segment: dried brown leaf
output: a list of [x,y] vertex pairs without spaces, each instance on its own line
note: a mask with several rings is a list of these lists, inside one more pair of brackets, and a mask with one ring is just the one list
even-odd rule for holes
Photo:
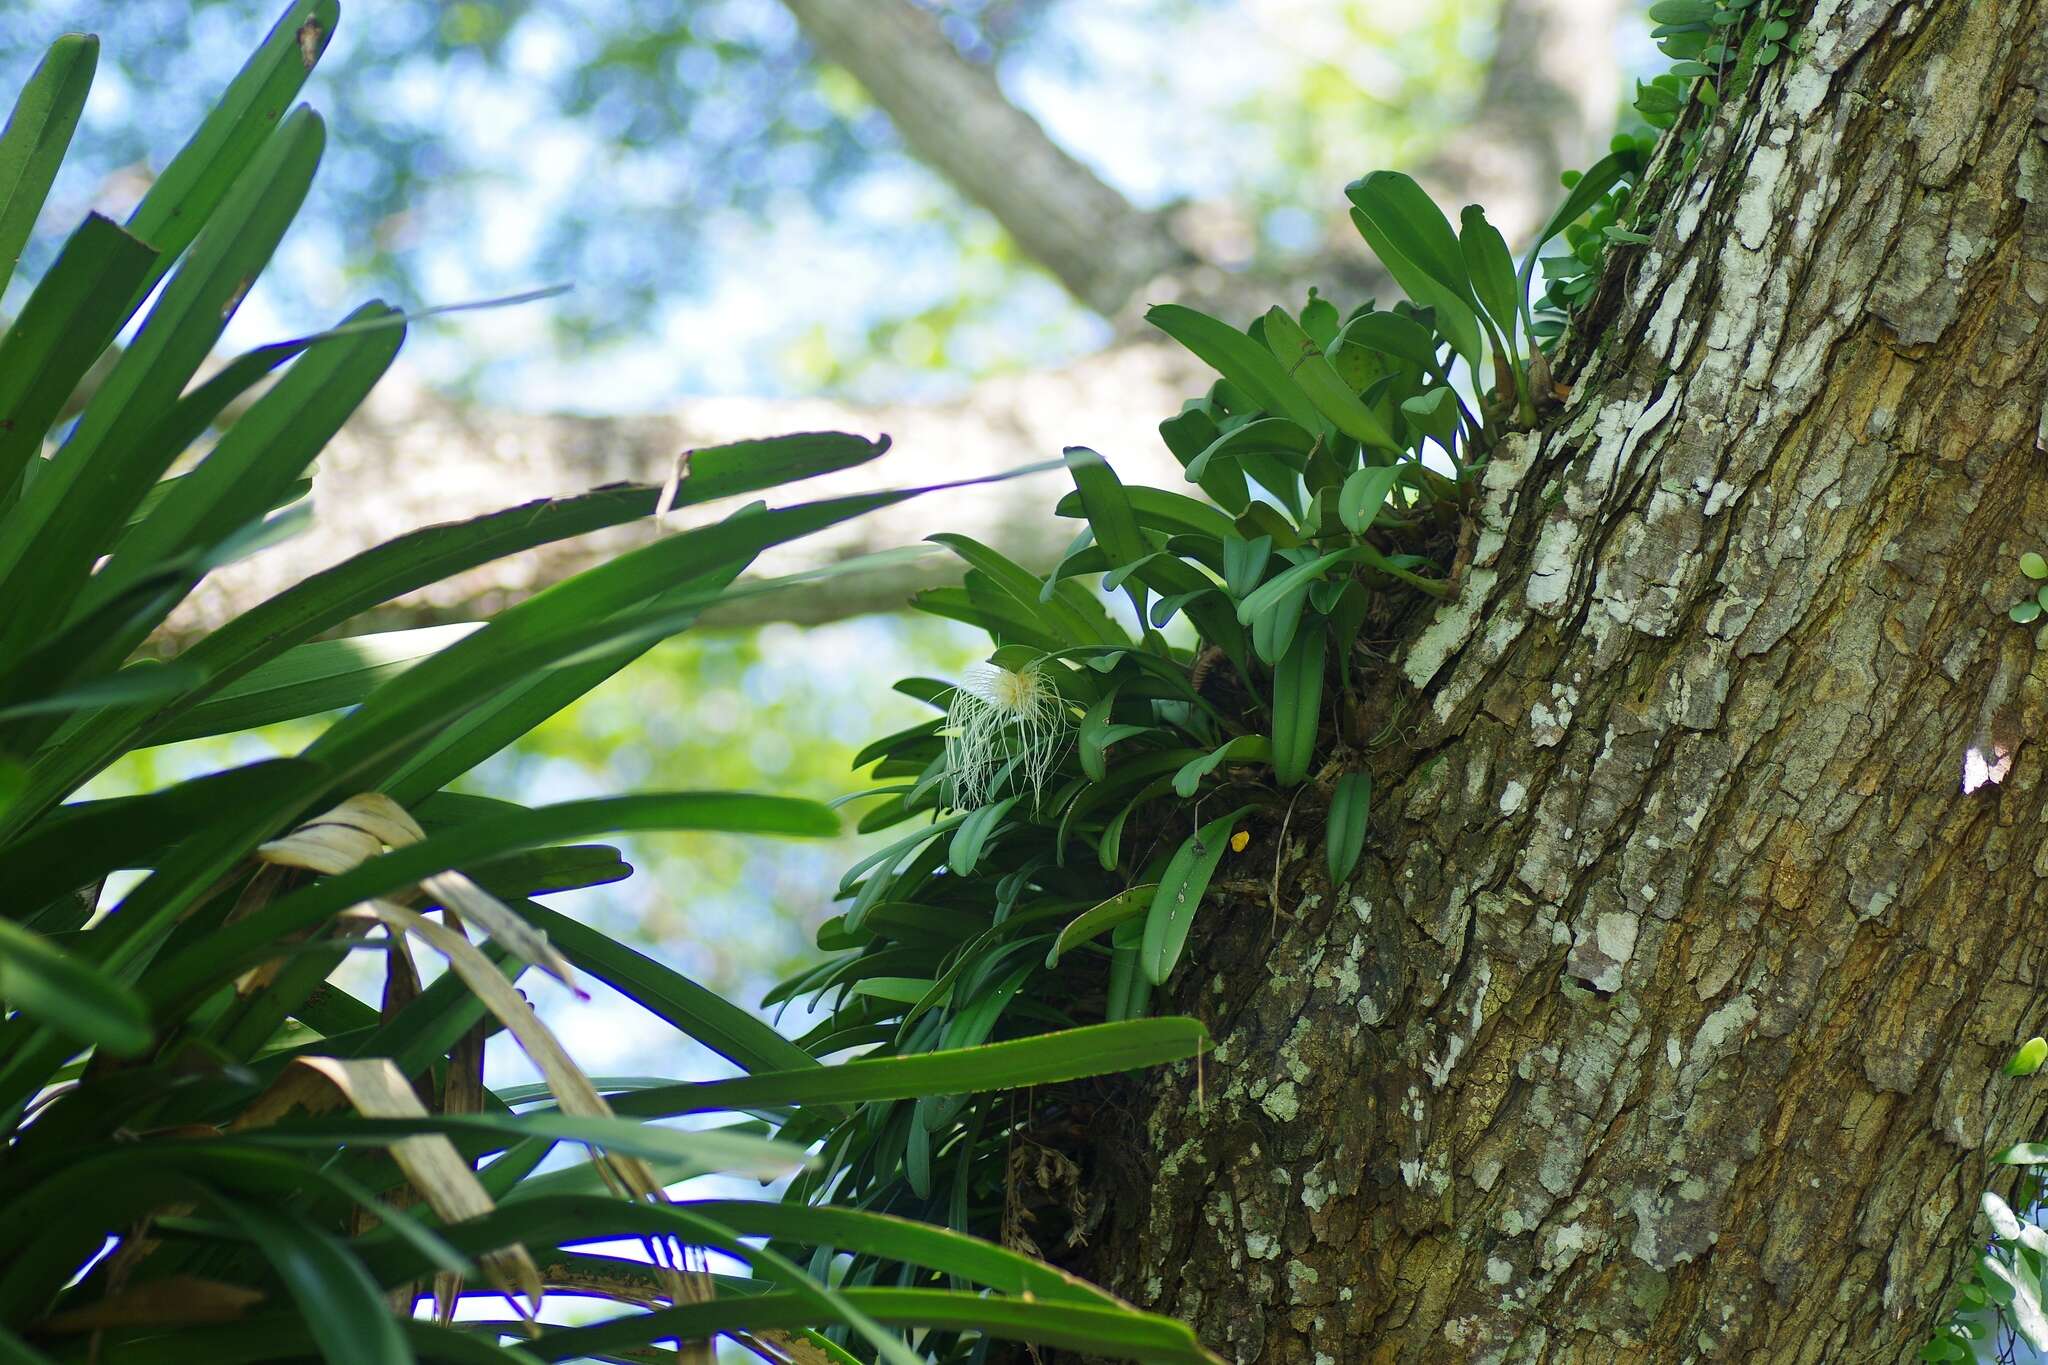
[[39,1330],[55,1334],[72,1334],[113,1328],[179,1326],[219,1323],[237,1320],[266,1297],[255,1288],[178,1273],[111,1293],[92,1304],[51,1315],[38,1324]]

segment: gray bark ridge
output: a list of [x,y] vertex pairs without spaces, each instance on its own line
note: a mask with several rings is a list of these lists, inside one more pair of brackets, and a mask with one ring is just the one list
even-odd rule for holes
[[[1651,180],[1664,212],[1655,239],[1618,279],[1559,422],[1508,444],[1488,471],[1487,519],[1463,588],[1335,723],[1343,738],[1323,779],[1360,765],[1375,772],[1374,831],[1352,884],[1329,887],[1308,801],[1276,850],[1269,833],[1244,855],[1258,885],[1205,907],[1186,964],[1158,1005],[1208,1019],[1218,1050],[1152,1089],[1134,1125],[1143,1195],[1121,1188],[1082,1268],[1147,1306],[1187,1317],[1226,1357],[1267,1365],[1410,1361],[1890,1361],[1912,1359],[1972,1252],[1990,1150],[2039,1133],[2040,1090],[1996,1074],[2014,1044],[2041,1029],[2048,930],[2048,652],[2003,613],[2027,588],[2015,560],[2048,532],[2048,1],[1820,0],[1796,48],[1718,115],[1690,180]],[[1989,715],[2013,759],[2003,781],[1962,792],[1962,755]],[[1262,892],[1269,873],[1291,918],[1274,918]]]

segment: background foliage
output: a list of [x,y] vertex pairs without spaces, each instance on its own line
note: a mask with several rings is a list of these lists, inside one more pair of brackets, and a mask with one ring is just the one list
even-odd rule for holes
[[[1075,356],[1100,344],[1105,330],[1016,252],[1002,231],[904,153],[897,133],[844,71],[818,65],[776,0],[463,3],[392,0],[336,47],[326,104],[340,137],[289,251],[291,279],[267,284],[283,317],[370,290],[418,302],[500,294],[541,281],[574,281],[577,292],[540,313],[505,317],[455,343],[431,325],[415,361],[503,400],[587,405],[594,385],[614,411],[701,390],[814,391],[823,384],[873,394],[958,384],[960,378]],[[1483,67],[1497,0],[1404,7],[1271,3],[1254,20],[1210,0],[1134,0],[1107,7],[1056,0],[949,0],[935,6],[962,52],[989,65],[1052,130],[1093,148],[1107,175],[1142,205],[1222,201],[1246,228],[1235,250],[1270,261],[1311,254],[1343,224],[1303,208],[1362,165],[1412,162],[1455,126]],[[261,0],[25,0],[0,15],[0,71],[24,76],[51,32],[70,26],[103,34],[109,58],[79,149],[56,192],[63,207],[133,200],[171,149],[161,130],[189,127],[241,48],[235,36],[269,19]],[[783,317],[750,281],[764,249],[811,300],[801,317]],[[1229,71],[1173,54],[1235,49]],[[614,343],[600,365],[586,359],[591,339]],[[32,264],[55,247],[47,236],[32,245]],[[615,382],[623,359],[635,382]]]
[[[199,375],[302,202],[324,150],[322,120],[291,103],[335,30],[335,0],[296,0],[123,225],[93,213],[64,244],[0,344],[0,684],[0,1350],[9,1360],[644,1360],[708,1360],[715,1335],[770,1359],[915,1361],[969,1353],[993,1337],[1112,1349],[1159,1360],[1211,1360],[1187,1332],[991,1244],[866,1213],[751,1200],[675,1201],[666,1187],[714,1170],[771,1179],[809,1166],[811,1155],[763,1132],[808,1110],[946,1094],[969,1083],[1023,1086],[1184,1056],[1204,1045],[1194,1021],[1151,1021],[926,1058],[822,1066],[745,1010],[530,896],[615,882],[633,871],[595,834],[666,831],[818,838],[839,831],[830,808],[801,798],[703,790],[604,795],[529,808],[451,790],[447,785],[693,621],[764,548],[927,491],[884,492],[769,509],[759,504],[623,554],[477,624],[318,639],[390,597],[517,548],[868,462],[888,443],[820,432],[699,451],[676,489],[624,485],[408,533],[298,583],[163,662],[126,660],[209,571],[303,526],[306,466],[393,360],[405,318],[374,301],[330,331],[264,346]],[[513,984],[530,968],[577,992],[595,977],[742,1071],[723,1083],[587,1076]],[[0,134],[0,261],[13,262],[69,144],[97,62],[96,41],[72,35],[53,45]],[[191,775],[130,795],[66,800],[135,750],[335,712],[295,754]],[[483,1053],[501,1029],[540,1076],[532,1085],[487,1087]],[[546,1294],[600,1298],[641,1311],[576,1327],[547,1322]],[[890,1290],[832,1284],[836,1248],[902,1266]],[[373,1004],[327,981],[354,954],[379,961]],[[141,323],[65,422],[65,404],[137,313]],[[465,1299],[503,1302],[511,1316],[457,1315]],[[711,1276],[711,1251],[746,1273]]]
[[[659,668],[612,675],[693,617],[757,550],[895,496],[738,514],[563,585],[481,631],[315,641],[406,581],[382,550],[162,667],[117,666],[210,567],[292,531],[305,463],[389,361],[400,319],[374,303],[347,330],[263,350],[186,391],[304,196],[323,138],[309,114],[164,169],[119,237],[110,222],[29,254],[45,285],[9,293],[19,482],[0,480],[0,588],[36,605],[6,626],[0,861],[29,879],[0,928],[1,1078],[17,1132],[0,1172],[0,1232],[19,1257],[0,1280],[0,1323],[62,1359],[84,1332],[113,1330],[126,1358],[646,1357],[649,1342],[708,1334],[822,1358],[974,1358],[992,1334],[1198,1360],[1188,1335],[1012,1254],[1061,1251],[1099,1215],[1067,1150],[1118,1094],[1094,1075],[1194,1052],[1198,1027],[1144,1018],[1219,881],[1255,888],[1259,853],[1293,836],[1320,838],[1332,890],[1371,849],[1373,753],[1400,734],[1400,699],[1373,686],[1384,647],[1460,580],[1492,451],[1551,402],[1544,350],[1596,297],[1607,259],[1649,240],[1656,187],[1689,170],[1700,112],[1783,53],[1788,6],[1749,0],[1660,0],[1653,35],[1676,66],[1637,88],[1636,110],[1670,141],[1626,135],[1568,190],[1550,231],[1519,262],[1474,209],[1451,222],[1405,177],[1379,173],[1351,186],[1348,216],[1413,304],[1275,308],[1246,327],[1170,306],[1151,319],[1220,375],[1160,429],[1195,490],[1124,487],[1092,451],[1067,452],[1079,538],[1055,572],[1038,576],[963,538],[939,536],[968,572],[919,607],[992,636],[997,667],[1056,688],[1065,724],[1045,790],[1007,776],[990,804],[959,801],[944,679],[913,676],[875,713],[815,681],[857,656],[860,678],[893,671],[894,632],[721,638],[658,648]],[[873,113],[737,0],[578,54],[572,79],[544,82],[559,114],[595,127],[650,198],[613,218],[565,217],[504,260],[555,263],[605,285],[608,321],[641,318],[685,248],[672,206],[693,190],[658,153],[688,140],[750,221],[784,208],[742,165],[827,211],[874,172]],[[538,74],[549,8],[461,6],[374,34],[346,85],[365,123],[404,115],[407,83]],[[582,1077],[506,979],[528,968],[594,977],[743,1074],[710,1088],[663,1076]],[[419,244],[401,192],[473,211],[489,187],[425,126],[391,133],[340,212],[378,245],[350,269],[387,275]],[[1983,1204],[1995,1240],[1927,1358],[1962,1359],[1971,1338],[2044,1337],[2030,1183]],[[379,1299],[545,1285],[655,1308],[579,1332],[391,1319]],[[1261,251],[1309,237],[1288,178],[1317,168],[1316,117],[1359,92],[1315,71],[1263,113],[1285,149],[1257,203]],[[829,434],[699,453],[685,501],[747,491],[874,457],[873,444]],[[754,784],[822,799],[849,762],[883,784],[859,823],[873,851],[823,841],[800,857],[736,844],[723,834],[838,835],[819,802],[669,791]],[[768,995],[813,1009],[791,1043],[695,982],[790,967],[797,922],[830,954]],[[75,428],[53,423],[62,398],[142,299],[144,279],[188,244],[192,254]],[[1054,42],[1043,5],[964,9],[956,40],[989,61]],[[672,1202],[663,1187],[703,1171],[790,1172],[788,1199]],[[874,327],[869,340],[935,365],[972,299]],[[540,536],[651,512],[651,488],[560,503]],[[504,521],[443,529],[416,579],[516,541]],[[42,199],[43,144],[23,134],[0,232]],[[772,117],[702,129],[771,78],[799,89]],[[534,1083],[485,1085],[489,1037],[523,1048]],[[272,93],[295,83],[298,6],[270,47]],[[367,897],[384,932],[327,939],[329,915]],[[69,48],[36,90],[61,112],[84,49]],[[480,795],[538,787],[572,799],[525,812]],[[229,425],[222,407],[286,364],[283,381]],[[820,873],[850,864],[831,918],[815,902]],[[793,911],[764,932],[732,923],[765,900]],[[590,926],[684,943],[645,956]],[[446,953],[454,972],[411,964],[406,935]],[[694,1259],[710,1247],[748,1271],[706,1279]],[[59,1236],[34,1238],[65,1199],[84,1205]],[[634,1122],[720,1113],[721,1131]],[[591,1252],[596,1234],[637,1241],[641,1256]],[[915,643],[965,663],[957,631]],[[483,1158],[483,1218],[459,1174]],[[580,890],[574,917],[531,897]],[[415,1152],[402,1184],[378,1148]]]

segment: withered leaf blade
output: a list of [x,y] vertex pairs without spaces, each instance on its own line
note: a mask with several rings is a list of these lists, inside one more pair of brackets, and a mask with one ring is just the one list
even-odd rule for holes
[[39,1329],[53,1334],[71,1334],[116,1328],[203,1325],[235,1321],[264,1300],[265,1295],[255,1288],[184,1274],[177,1274],[120,1289],[89,1305],[51,1315],[38,1324]]

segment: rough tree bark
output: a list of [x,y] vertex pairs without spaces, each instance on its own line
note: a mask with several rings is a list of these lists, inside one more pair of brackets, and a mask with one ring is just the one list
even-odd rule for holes
[[[1656,241],[1607,281],[1565,410],[1546,430],[1509,441],[1490,470],[1480,545],[1459,599],[1433,614],[1331,729],[1332,766],[1375,773],[1374,833],[1352,884],[1326,885],[1313,797],[1246,854],[1160,1005],[1206,1017],[1220,1043],[1206,1064],[1153,1085],[1133,1114],[1139,1160],[1080,1266],[1143,1304],[1187,1317],[1224,1355],[1260,1365],[1443,1361],[1896,1361],[1913,1355],[1970,1251],[1989,1149],[2037,1133],[2038,1091],[1996,1077],[2010,1046],[2041,1027],[2048,805],[2048,656],[2003,611],[2023,590],[2013,561],[2048,525],[2048,0],[1819,0],[1802,43],[1715,120],[1689,179],[1664,163]],[[2004,780],[1966,795],[1958,783],[1965,746],[1984,731],[2013,754]]]
[[[902,0],[785,0],[820,54],[852,71],[936,172],[986,209],[1083,302],[1118,321],[1120,340],[1106,352],[1060,370],[991,379],[954,401],[879,406],[813,401],[702,399],[659,417],[602,418],[483,408],[435,395],[397,377],[381,386],[320,461],[314,528],[290,543],[218,574],[173,618],[163,646],[211,628],[280,587],[408,528],[620,480],[660,482],[686,446],[821,426],[892,434],[897,450],[849,482],[860,489],[969,476],[1044,460],[1072,442],[1097,446],[1128,480],[1177,484],[1180,476],[1153,429],[1199,378],[1177,349],[1154,342],[1135,317],[1139,305],[1175,297],[1246,317],[1309,281],[1375,292],[1364,251],[1349,237],[1289,280],[1229,274],[1199,261],[1162,217],[1139,210],[1053,141],[1031,116],[1009,102],[988,70],[961,57],[923,9]],[[1615,84],[1612,37],[1625,0],[1504,0],[1490,72],[1470,120],[1421,174],[1446,203],[1482,199],[1511,238],[1533,229],[1554,204],[1557,171],[1584,162],[1609,125]],[[919,500],[792,548],[769,571],[809,568],[852,554],[917,542],[934,525],[970,531],[1022,564],[1049,566],[1073,531],[1044,513],[1045,499],[1028,485],[1009,498],[985,490]],[[477,616],[613,552],[628,536],[612,534],[501,562],[383,611],[375,624],[394,627]],[[911,591],[958,577],[946,556],[912,568],[743,600],[725,619],[818,621],[901,607]]]

